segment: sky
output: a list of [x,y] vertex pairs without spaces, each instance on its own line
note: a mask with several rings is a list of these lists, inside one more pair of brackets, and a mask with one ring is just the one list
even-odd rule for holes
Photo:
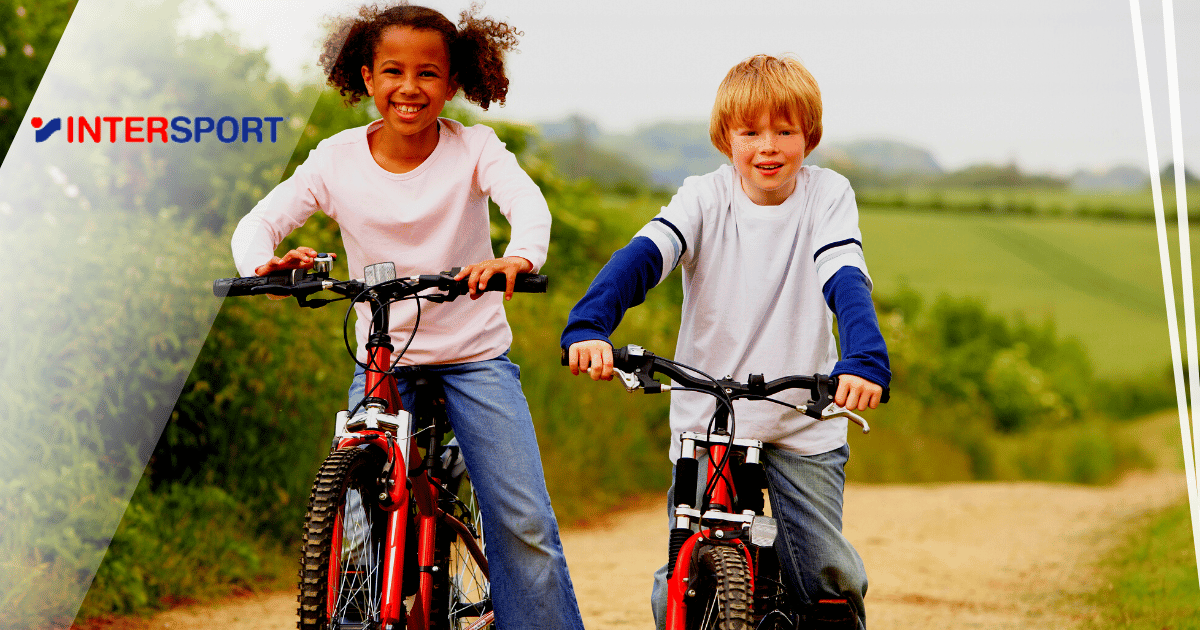
[[[822,87],[826,143],[881,138],[910,142],[930,149],[945,168],[957,168],[976,162],[1016,163],[1025,169],[1061,173],[1128,163],[1146,169],[1147,160],[1129,0],[1010,0],[1001,4],[936,0],[843,0],[836,2],[737,3],[726,0],[606,0],[488,0],[481,13],[507,21],[524,32],[518,53],[509,56],[510,94],[507,106],[487,112],[495,117],[542,123],[579,113],[597,121],[606,132],[631,133],[639,126],[663,120],[706,121],[717,84],[731,65],[755,53],[796,54],[813,73]],[[319,78],[315,66],[323,16],[341,14],[361,3],[342,0],[291,0],[282,13],[278,3],[265,0],[213,0],[248,47],[264,48],[278,72],[293,81]],[[1178,3],[1175,12],[1185,149],[1194,156],[1200,148],[1200,3]],[[1170,157],[1161,6],[1159,0],[1146,0],[1141,4],[1155,98],[1159,153],[1164,160]],[[430,0],[424,3],[455,18],[467,0]],[[187,28],[203,30],[214,15],[201,7]]]

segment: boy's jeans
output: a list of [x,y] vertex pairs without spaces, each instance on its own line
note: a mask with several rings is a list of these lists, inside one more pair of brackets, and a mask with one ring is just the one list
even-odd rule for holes
[[[820,455],[804,456],[767,445],[762,453],[772,511],[778,530],[775,547],[791,591],[803,603],[811,603],[821,599],[847,599],[858,617],[860,630],[865,630],[864,598],[867,588],[867,578],[861,558],[841,533],[843,496],[845,480],[844,467],[848,459],[848,445]],[[664,629],[667,603],[666,565],[655,572],[651,602],[657,629]],[[673,486],[668,496],[669,527],[673,525]],[[706,471],[707,462],[702,458],[699,470]],[[698,491],[703,492],[703,483],[698,483]]]
[[[531,417],[519,381],[519,368],[504,355],[495,359],[469,363],[396,368],[397,384],[406,408],[412,408],[412,391],[408,381],[417,369],[440,377],[444,384],[447,415],[458,442],[481,507],[494,608],[498,628],[528,629],[539,628],[583,629],[561,545],[557,523],[551,507]],[[350,409],[363,397],[366,376],[359,366],[349,389]]]

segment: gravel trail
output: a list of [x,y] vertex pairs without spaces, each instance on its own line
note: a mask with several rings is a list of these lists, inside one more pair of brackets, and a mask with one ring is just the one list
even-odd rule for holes
[[[1107,488],[1037,483],[971,483],[924,485],[851,485],[846,490],[845,531],[865,560],[870,581],[867,606],[870,628],[907,630],[1069,628],[1090,614],[1081,596],[1096,587],[1091,565],[1126,519],[1168,505],[1185,495],[1183,473],[1136,473]],[[648,600],[651,572],[665,561],[666,539],[664,508],[655,503],[617,513],[605,521],[563,532],[564,545],[586,626],[591,630],[653,629]],[[216,605],[193,606],[168,611],[135,625],[142,628],[181,630],[280,630],[295,627],[295,593],[285,592],[242,597]]]

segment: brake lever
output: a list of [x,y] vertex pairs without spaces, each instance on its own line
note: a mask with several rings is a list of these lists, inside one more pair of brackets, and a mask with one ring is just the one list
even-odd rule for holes
[[633,374],[622,370],[618,368],[614,368],[614,371],[621,380],[626,390],[631,393],[641,387],[641,384],[637,377]]
[[845,417],[862,427],[862,431],[865,435],[870,432],[870,428],[865,419],[856,413],[834,403],[831,403],[822,410],[820,420],[824,420],[832,418]]
[[630,373],[614,367],[614,371],[620,378],[625,389],[631,393],[639,389],[643,389],[645,394],[654,394],[671,391],[671,385],[665,385],[655,379],[650,375],[640,371],[634,373]]

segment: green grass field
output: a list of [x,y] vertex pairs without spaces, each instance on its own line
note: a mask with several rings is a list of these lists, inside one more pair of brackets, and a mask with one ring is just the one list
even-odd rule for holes
[[1052,318],[1061,334],[1078,337],[1087,348],[1099,375],[1116,377],[1167,369],[1170,357],[1158,248],[1154,224],[1029,217],[1004,217],[891,210],[863,210],[860,221],[868,263],[879,295],[886,296],[908,285],[929,300],[940,294],[979,297],[996,313],[1019,315],[1036,322]]
[[[1154,207],[1151,191],[1148,186],[1144,189],[1124,191],[1072,191],[1033,187],[953,188],[937,187],[906,189],[867,189],[856,191],[860,204],[865,207],[899,207],[937,211],[995,212],[1058,217],[1077,217],[1096,216],[1125,220],[1153,221]],[[1174,182],[1163,182],[1164,212],[1172,216],[1176,210]],[[1200,186],[1189,186],[1188,203],[1194,213],[1200,205]]]
[[1197,589],[1196,564],[1188,506],[1184,503],[1144,517],[1130,527],[1123,542],[1100,562],[1101,586],[1088,598],[1096,613],[1081,626],[1087,630],[1195,630],[1200,629],[1200,593]]

